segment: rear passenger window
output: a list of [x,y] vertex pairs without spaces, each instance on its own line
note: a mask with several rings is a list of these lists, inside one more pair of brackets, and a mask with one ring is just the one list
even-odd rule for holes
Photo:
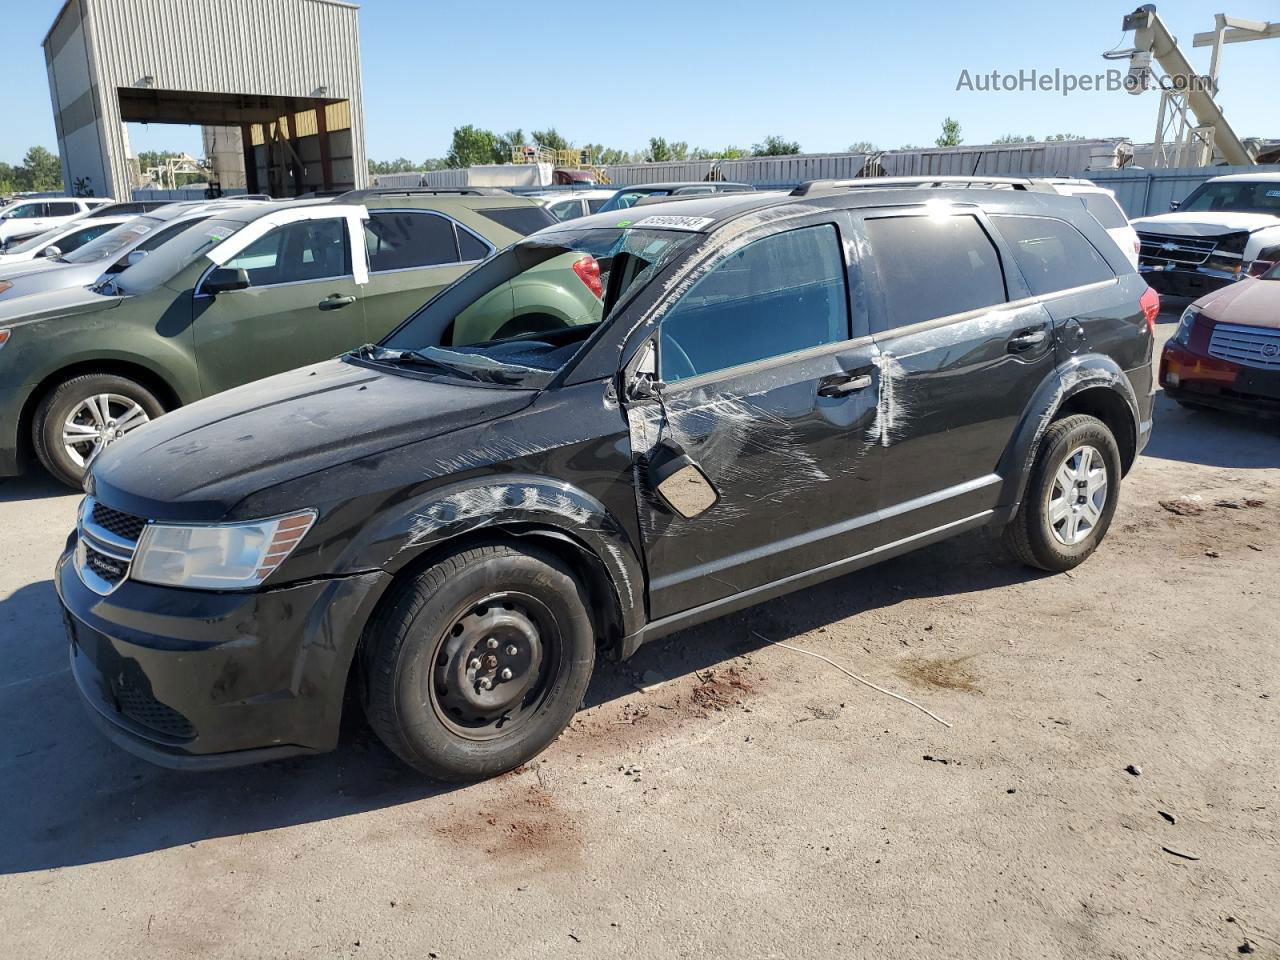
[[587,202],[589,213],[597,213],[603,205],[607,203],[609,198],[604,198],[588,199]]
[[495,208],[476,208],[476,213],[522,236],[526,236],[548,226],[558,222],[545,208],[534,204],[526,206]]
[[1128,226],[1129,222],[1115,200],[1107,194],[1087,192],[1077,195],[1084,203],[1088,211],[1105,229],[1114,229]]
[[455,263],[460,259],[452,221],[432,213],[372,211],[365,229],[370,271],[376,272]]
[[968,215],[883,217],[865,222],[884,296],[885,316],[877,318],[874,330],[878,332],[1003,303],[1008,299],[999,255],[977,218]]
[[81,212],[79,205],[73,202],[51,202],[46,204],[46,216],[54,217],[75,216]]
[[1013,248],[1013,255],[1032,293],[1041,295],[1115,278],[1115,274],[1102,256],[1075,227],[1064,221],[1043,217],[995,215],[991,219]]
[[662,320],[660,347],[662,378],[670,382],[849,339],[844,258],[835,227],[828,224],[794,230],[756,240],[728,256],[693,285]]
[[457,232],[461,261],[466,262],[486,259],[490,254],[492,249],[473,234],[459,226]]

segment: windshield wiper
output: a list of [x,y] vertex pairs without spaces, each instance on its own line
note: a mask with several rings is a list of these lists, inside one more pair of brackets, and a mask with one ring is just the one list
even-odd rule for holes
[[360,359],[384,363],[412,363],[436,367],[452,375],[459,375],[472,380],[481,379],[468,371],[458,369],[421,351],[389,349],[377,344],[367,343],[350,351],[348,355]]
[[120,296],[120,291],[116,284],[114,277],[108,276],[91,288],[92,292],[107,296]]

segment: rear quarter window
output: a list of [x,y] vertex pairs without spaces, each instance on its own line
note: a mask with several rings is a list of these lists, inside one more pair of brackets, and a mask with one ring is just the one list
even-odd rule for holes
[[1115,278],[1114,271],[1088,240],[1073,226],[1065,221],[1044,217],[993,215],[991,220],[1009,243],[1015,260],[1033,294],[1042,295]]
[[1077,195],[1084,203],[1088,211],[1105,229],[1114,229],[1128,226],[1129,222],[1115,200],[1107,194],[1099,193],[1083,193]]
[[525,206],[484,208],[474,210],[477,214],[521,235],[526,236],[557,222],[543,206],[531,205]]
[[996,248],[976,217],[967,215],[946,216],[913,216],[878,218],[866,221],[866,230],[884,298],[884,312],[873,324],[878,332],[1007,302],[1003,270]]

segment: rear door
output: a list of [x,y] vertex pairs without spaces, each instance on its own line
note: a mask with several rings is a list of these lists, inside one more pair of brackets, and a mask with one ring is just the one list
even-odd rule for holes
[[299,220],[275,226],[225,263],[226,268],[246,270],[251,286],[247,289],[210,295],[197,286],[193,303],[196,352],[203,392],[207,394],[337,355],[368,340],[353,272],[349,220],[343,216]]
[[628,409],[633,449],[643,465],[661,443],[674,443],[696,462],[720,496],[703,514],[687,519],[662,506],[643,485],[639,496],[640,522],[650,583],[650,613],[657,619],[839,561],[877,545],[874,458],[868,457],[870,425],[875,415],[875,346],[867,331],[865,307],[855,296],[851,330],[850,291],[859,289],[844,214],[834,213],[782,226],[747,244],[712,254],[700,279],[672,301],[658,329],[658,365],[663,384],[661,401],[633,403]]
[[882,355],[876,442],[881,473],[880,509],[885,539],[892,541],[919,535],[980,517],[995,507],[1001,487],[996,468],[1033,393],[1054,366],[1054,346],[1049,313],[1032,299],[1004,244],[975,206],[866,215],[865,226],[875,273],[872,324]]
[[370,340],[378,340],[450,283],[493,252],[493,246],[458,222],[438,212],[410,209],[372,209],[364,229],[369,268],[369,281],[364,290],[364,309]]

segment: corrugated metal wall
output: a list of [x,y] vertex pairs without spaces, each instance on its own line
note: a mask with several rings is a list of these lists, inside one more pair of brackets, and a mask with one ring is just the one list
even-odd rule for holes
[[605,168],[611,184],[617,186],[622,186],[646,183],[682,181],[700,181],[706,179],[715,165],[714,161],[680,161],[674,162],[610,165]]
[[1236,173],[1273,173],[1280,183],[1280,165],[1258,165],[1254,166],[1231,166],[1203,168],[1101,171],[1082,174],[1089,179],[1115,192],[1117,200],[1130,219],[1169,212],[1169,203],[1183,200],[1200,184],[1209,178]]
[[862,176],[867,155],[858,153],[843,153],[766,157],[721,161],[719,171],[723,180],[755,184],[773,184],[798,183],[815,179],[847,179]]
[[[364,182],[366,158],[363,124],[357,6],[332,0],[71,0],[55,32],[66,35],[82,22],[85,44],[76,54],[87,60],[94,91],[93,111],[85,118],[96,124],[105,156],[104,173],[108,188],[127,196],[129,180],[117,88],[277,97],[312,97],[351,101],[352,157],[360,184]],[[55,88],[55,112],[65,111],[71,104],[61,103]],[[49,60],[50,42],[58,39],[52,31],[45,44]]]
[[1114,156],[1117,147],[1128,142],[1115,140],[1083,140],[1026,144],[1003,144],[885,152],[880,155],[880,165],[885,175],[898,176],[937,175],[966,176],[974,175],[997,176],[1076,176],[1089,168],[1093,157],[1109,153]]

